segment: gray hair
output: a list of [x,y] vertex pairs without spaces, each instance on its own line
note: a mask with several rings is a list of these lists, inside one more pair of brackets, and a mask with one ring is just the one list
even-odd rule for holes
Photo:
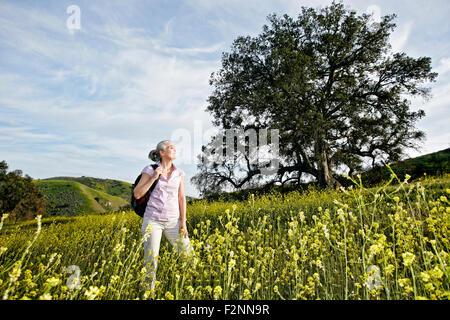
[[170,142],[170,140],[164,140],[160,142],[157,145],[156,149],[151,150],[148,156],[149,159],[155,162],[160,162],[161,160],[160,151],[164,151],[166,142]]

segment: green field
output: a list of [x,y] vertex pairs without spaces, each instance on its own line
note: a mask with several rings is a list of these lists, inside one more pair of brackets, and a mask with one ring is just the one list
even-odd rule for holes
[[[360,185],[340,190],[320,191],[311,188],[302,192],[296,191],[283,195],[282,201],[279,192],[258,197],[251,196],[243,201],[195,201],[187,207],[189,236],[197,254],[193,258],[179,256],[163,237],[161,247],[155,292],[147,291],[141,285],[144,279],[142,238],[140,232],[141,218],[129,211],[115,214],[71,217],[53,217],[11,225],[4,224],[0,233],[0,294],[7,299],[146,299],[155,294],[156,299],[406,299],[449,299],[450,258],[448,237],[450,206],[447,198],[450,193],[450,174],[437,177],[422,178],[413,183],[406,183],[402,179],[396,184],[367,189]],[[72,287],[78,278],[80,282],[77,287]]]

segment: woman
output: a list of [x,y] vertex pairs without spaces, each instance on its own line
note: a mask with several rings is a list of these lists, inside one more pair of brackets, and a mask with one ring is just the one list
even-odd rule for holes
[[148,274],[147,280],[151,280],[150,290],[154,290],[157,264],[157,258],[159,254],[161,236],[163,232],[166,238],[179,251],[194,252],[189,240],[186,222],[186,199],[184,189],[184,171],[173,164],[173,161],[176,157],[176,150],[174,145],[169,140],[165,140],[158,143],[156,149],[151,151],[148,156],[152,161],[157,162],[158,166],[154,171],[151,165],[146,166],[142,171],[142,176],[138,184],[134,190],[134,196],[138,199],[142,197],[159,177],[159,181],[153,190],[148,201],[141,228],[141,232],[144,239],[144,254],[145,264]]

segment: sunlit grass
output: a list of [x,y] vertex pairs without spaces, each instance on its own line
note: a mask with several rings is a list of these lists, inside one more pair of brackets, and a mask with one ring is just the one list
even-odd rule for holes
[[[106,215],[92,215],[73,218],[51,218],[13,225],[7,225],[2,217],[0,240],[0,293],[3,299],[146,299],[155,294],[156,299],[449,299],[449,245],[448,241],[450,178],[448,174],[438,178],[430,178],[411,184],[393,175],[390,182],[375,188],[367,189],[356,179],[352,188],[330,191],[321,191],[310,189],[305,192],[292,192],[281,199],[279,194],[251,197],[243,202],[195,202],[187,207],[189,235],[196,254],[193,258],[179,256],[166,240],[162,241],[158,266],[155,292],[146,291],[143,285],[145,274],[142,241],[140,231],[142,220],[134,212]],[[401,183],[389,185],[396,180]]]

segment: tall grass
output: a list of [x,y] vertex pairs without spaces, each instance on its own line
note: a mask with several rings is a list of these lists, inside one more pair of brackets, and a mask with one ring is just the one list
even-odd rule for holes
[[157,299],[448,299],[450,264],[448,235],[450,206],[447,197],[450,192],[450,175],[425,180],[411,184],[392,173],[390,181],[378,187],[367,190],[358,179],[351,188],[331,191],[320,191],[311,188],[305,192],[291,192],[281,202],[277,194],[253,197],[241,202],[215,202],[197,201],[187,207],[189,236],[196,256],[179,255],[163,237],[158,266],[156,288],[152,291],[146,289],[142,241],[140,230],[142,220],[133,211],[110,215],[92,215],[66,219],[39,219],[33,224],[6,225],[2,217],[0,243],[0,293],[4,299],[147,299],[153,296]]

